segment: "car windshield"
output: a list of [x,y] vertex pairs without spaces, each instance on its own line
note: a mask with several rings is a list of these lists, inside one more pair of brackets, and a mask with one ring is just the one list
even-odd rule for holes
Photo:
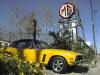
[[36,45],[37,48],[42,49],[46,49],[47,48],[48,50],[49,46],[47,43],[43,42],[37,42]]

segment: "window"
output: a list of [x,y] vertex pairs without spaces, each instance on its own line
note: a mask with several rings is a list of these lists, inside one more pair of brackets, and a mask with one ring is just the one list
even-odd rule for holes
[[36,45],[36,47],[40,49],[44,49],[49,48],[48,44],[44,42],[37,42]]
[[18,43],[18,41],[14,41],[13,43],[9,45],[9,47],[13,47],[16,48]]
[[25,41],[21,40],[23,41],[16,41],[11,44],[10,47],[19,48],[34,48],[32,42],[32,41],[23,40]]
[[17,48],[27,48],[27,43],[25,42],[19,42],[17,46]]

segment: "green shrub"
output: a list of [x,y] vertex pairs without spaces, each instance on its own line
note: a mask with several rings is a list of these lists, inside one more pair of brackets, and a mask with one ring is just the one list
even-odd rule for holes
[[20,56],[18,60],[17,60],[13,58],[14,56],[12,53],[8,52],[6,52],[6,48],[2,48],[5,50],[0,50],[0,75],[10,75],[8,74],[17,75],[46,75],[46,71],[44,73],[41,71],[46,70],[45,68],[42,64],[42,68],[40,65],[40,63],[36,62],[38,63],[31,63],[26,61],[21,57]]

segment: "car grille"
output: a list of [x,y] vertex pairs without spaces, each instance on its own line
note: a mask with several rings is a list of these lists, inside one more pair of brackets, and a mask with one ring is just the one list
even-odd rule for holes
[[81,55],[77,56],[76,57],[76,61],[82,60],[83,58],[83,56]]

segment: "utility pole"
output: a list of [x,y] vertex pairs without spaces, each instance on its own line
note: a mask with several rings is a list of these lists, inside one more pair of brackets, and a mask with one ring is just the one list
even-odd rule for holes
[[11,42],[11,32],[9,32],[9,42]]
[[19,35],[20,33],[20,40],[22,37],[21,29]]
[[33,39],[36,40],[36,25],[37,23],[35,19],[33,19]]
[[94,44],[95,56],[95,63],[96,61],[96,57],[97,53],[96,46],[95,36],[95,32],[94,21],[93,9],[92,4],[92,0],[90,0],[91,11],[92,21],[92,25],[93,37]]

